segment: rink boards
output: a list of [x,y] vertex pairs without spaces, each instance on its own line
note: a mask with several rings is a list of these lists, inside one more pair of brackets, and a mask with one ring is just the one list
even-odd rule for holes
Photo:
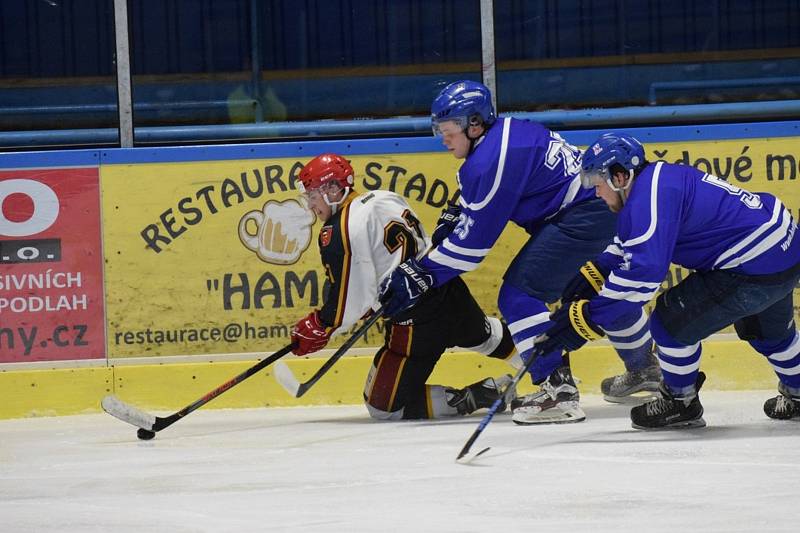
[[[390,189],[406,197],[427,228],[432,228],[443,204],[454,196],[457,162],[432,138],[389,139],[241,145],[62,151],[4,154],[0,181],[0,287],[0,386],[13,399],[0,407],[0,418],[97,411],[100,397],[111,392],[149,408],[178,409],[254,363],[257,356],[283,347],[296,320],[322,303],[325,287],[315,242],[321,224],[308,221],[298,200],[295,177],[305,161],[319,153],[338,151],[352,160],[359,190]],[[797,218],[800,122],[625,129],[644,141],[649,158],[690,164],[747,189],[777,193]],[[774,388],[775,380],[764,361],[743,343],[707,343],[702,365],[709,372],[709,386],[723,388]],[[359,403],[372,351],[382,340],[382,325],[377,325],[357,344],[359,356],[345,358],[303,399],[304,403]],[[509,227],[477,271],[464,276],[479,303],[491,314],[497,314],[495,298],[506,264],[526,238],[518,228]],[[268,369],[214,401],[211,406],[294,405],[276,386]],[[459,386],[489,374],[505,372],[505,366],[472,356],[447,355],[433,379]],[[621,370],[608,346],[585,347],[573,357],[584,387],[599,388],[599,380]],[[563,131],[568,142],[584,147],[598,136],[598,131]],[[319,358],[289,361],[301,373],[321,364]],[[673,268],[662,287],[669,288],[688,272]],[[332,340],[330,348],[340,345],[345,335]]]
[[[0,404],[0,418],[64,415],[100,411],[99,401],[103,396],[113,393],[125,401],[149,410],[177,411],[256,363],[256,360],[242,361],[217,360],[213,362],[172,363],[8,371],[0,372],[0,387],[6,400]],[[263,407],[313,405],[344,405],[361,403],[364,384],[372,358],[366,354],[342,358],[303,398],[294,399],[276,383],[269,367],[213,400],[206,408]],[[777,381],[767,362],[744,342],[736,340],[712,340],[704,343],[701,367],[708,375],[705,390],[775,390]],[[487,376],[513,372],[507,364],[471,353],[454,352],[445,354],[428,382],[462,387]],[[622,366],[611,346],[586,346],[571,356],[571,363],[581,391],[599,395],[600,380],[622,371]],[[299,358],[289,355],[284,359],[300,380],[308,379],[324,362],[324,357]],[[527,379],[519,391],[530,392],[534,388]]]

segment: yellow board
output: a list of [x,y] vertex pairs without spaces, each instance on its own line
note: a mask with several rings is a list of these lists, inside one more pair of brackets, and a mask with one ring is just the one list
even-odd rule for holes
[[3,392],[3,400],[0,404],[0,418],[14,418],[63,415],[95,412],[99,411],[99,400],[113,390],[112,368],[102,368],[87,368],[5,371],[0,372],[0,388]]
[[[306,159],[282,158],[170,163],[101,165],[103,226],[109,353],[112,360],[119,357],[259,352],[273,352],[286,344],[290,326],[323,301],[324,277],[320,271],[316,237],[321,224],[304,219],[294,180]],[[176,410],[243,370],[252,363],[202,363],[182,365],[147,365],[145,358],[141,366],[0,372],[0,386],[10,399],[0,406],[0,417],[74,413],[97,410],[99,399],[109,390],[149,408]],[[662,143],[651,143],[643,137],[649,159],[690,164],[754,192],[765,191],[778,195],[797,217],[800,205],[798,137]],[[460,163],[445,152],[352,156],[357,190],[389,189],[406,197],[427,228],[431,230],[445,201],[456,194],[455,174]],[[213,406],[291,405],[306,402],[358,404],[370,357],[347,357],[301,401],[293,401],[277,388],[267,370],[214,401]],[[710,388],[774,388],[775,378],[767,365],[744,344],[714,342],[704,344],[703,368],[708,370]],[[464,276],[480,305],[497,317],[496,297],[504,270],[528,236],[510,223],[479,269]],[[434,373],[433,380],[459,386],[505,369],[476,355],[446,355]],[[590,390],[598,388],[600,379],[622,370],[619,362],[608,347],[587,347],[574,356],[575,372]],[[382,324],[376,325],[357,345],[376,346],[382,342]],[[312,372],[321,360],[290,360],[300,372]],[[689,274],[685,269],[672,269],[663,287],[668,288]],[[332,340],[331,347],[339,346],[346,334]]]
[[[278,159],[189,163],[106,165],[101,170],[103,200],[109,353],[111,357],[274,351],[286,344],[291,326],[313,308],[321,306],[325,279],[321,271],[316,240],[321,224],[302,207],[294,178],[306,160]],[[437,219],[442,205],[454,195],[455,160],[444,159],[440,153],[396,156],[353,157],[358,190],[393,188],[410,197],[415,210],[429,229]],[[380,343],[369,336],[359,345],[374,346]]]
[[[147,410],[169,413],[179,410],[253,365],[254,361],[122,366],[107,368],[84,368],[64,370],[12,371],[0,372],[0,390],[4,390],[6,401],[0,403],[0,418],[65,415],[100,411],[100,399],[112,392],[125,401]],[[372,358],[368,356],[350,356],[342,359],[301,399],[291,398],[275,381],[269,367],[213,400],[203,408],[226,408],[356,404],[362,403],[362,390]],[[738,390],[765,389],[765,399],[776,390],[777,380],[767,362],[742,341],[711,341],[704,344],[702,367],[708,377],[705,390]],[[428,382],[460,387],[487,377],[514,372],[505,363],[470,353],[445,353]],[[587,346],[571,356],[572,366],[582,392],[598,394],[601,379],[624,371],[620,362],[610,346]],[[324,363],[323,358],[299,359],[287,355],[285,360],[298,378],[304,382]],[[519,391],[523,393],[531,392],[534,388],[526,376]]]
[[[294,179],[307,159],[284,158],[196,162],[111,165],[101,166],[103,205],[109,357],[180,355],[274,351],[285,345],[290,327],[301,317],[322,304],[325,279],[320,269],[316,238],[321,223],[304,219]],[[796,215],[800,202],[797,137],[665,143],[650,143],[643,137],[649,159],[690,164],[753,191],[775,192]],[[357,190],[388,189],[404,195],[429,231],[433,227],[444,202],[456,193],[455,173],[461,163],[446,152],[352,156]],[[464,276],[477,300],[490,315],[499,316],[496,299],[503,272],[528,236],[511,223],[478,269]],[[357,346],[378,346],[383,334],[378,324]],[[663,287],[667,289],[689,273],[673,267]],[[333,339],[331,346],[336,348],[346,336]]]

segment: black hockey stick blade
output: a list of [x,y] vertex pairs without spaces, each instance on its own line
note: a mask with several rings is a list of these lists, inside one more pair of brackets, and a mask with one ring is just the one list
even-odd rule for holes
[[124,402],[112,394],[102,398],[101,405],[104,411],[118,419],[137,427],[153,432],[157,432],[167,427],[197,409],[284,356],[293,350],[294,344],[289,344],[238,375],[232,378],[189,405],[167,417],[160,417],[150,414]]
[[382,315],[382,308],[371,315],[351,336],[323,365],[310,379],[305,382],[301,383],[299,381],[285,363],[281,362],[276,365],[273,374],[277,381],[288,393],[296,398],[303,396],[313,385],[327,373],[330,369],[358,340]]
[[470,449],[497,412],[502,404],[505,397],[509,390],[516,386],[532,365],[533,361],[540,355],[540,351],[534,350],[530,357],[523,367],[519,369],[510,382],[502,391],[499,398],[495,401],[459,453],[455,461],[462,464],[467,464],[477,457],[487,452],[489,448],[482,449],[480,452],[468,457]]
[[481,421],[478,426],[467,441],[457,456],[456,461],[464,464],[469,462],[478,456],[489,450],[489,448],[486,448],[477,453],[472,456],[468,456],[470,450],[472,446],[492,419],[502,404],[505,393],[508,389],[508,385],[502,395],[493,403],[488,412]]

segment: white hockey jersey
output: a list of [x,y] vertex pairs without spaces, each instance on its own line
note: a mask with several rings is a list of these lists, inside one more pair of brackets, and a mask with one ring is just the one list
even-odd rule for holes
[[381,281],[393,271],[401,262],[410,257],[418,257],[428,249],[430,241],[420,222],[403,197],[388,191],[371,191],[358,195],[351,193],[337,211],[321,228],[318,240],[323,266],[331,286],[320,313],[324,324],[335,329],[334,333],[345,331],[371,310],[378,308],[378,289]]

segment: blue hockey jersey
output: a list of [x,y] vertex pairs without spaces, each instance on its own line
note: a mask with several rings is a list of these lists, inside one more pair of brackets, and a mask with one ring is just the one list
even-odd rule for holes
[[576,202],[592,198],[595,193],[581,188],[579,175],[581,151],[567,143],[556,133],[535,122],[509,118],[500,118],[479,141],[458,172],[457,178],[461,191],[461,216],[458,224],[450,236],[421,260],[421,265],[434,275],[437,286],[462,273],[474,270],[488,253],[510,219],[531,234],[540,224]]
[[788,209],[773,195],[766,193],[751,193],[689,166],[658,162],[649,165],[635,180],[617,222],[617,236],[598,260],[601,265],[612,269],[601,292],[589,304],[591,318],[603,328],[611,327],[619,317],[635,312],[653,298],[672,263],[697,271],[727,269],[733,272],[756,275],[781,272],[800,262],[800,243],[795,239],[796,225]]

